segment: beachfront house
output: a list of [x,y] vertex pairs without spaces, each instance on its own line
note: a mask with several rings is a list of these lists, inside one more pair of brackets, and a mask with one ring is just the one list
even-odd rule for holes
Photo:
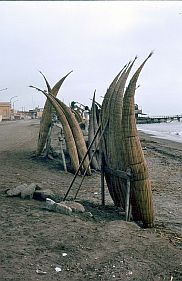
[[9,102],[0,102],[0,121],[5,120],[10,120],[11,118],[11,103]]

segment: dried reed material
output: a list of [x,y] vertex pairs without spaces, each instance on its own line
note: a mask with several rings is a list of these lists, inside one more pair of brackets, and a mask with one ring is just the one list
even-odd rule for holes
[[[123,69],[118,73],[111,83],[104,97],[104,99],[102,105],[100,114],[101,128],[103,129],[106,123],[106,120],[108,120],[109,114],[109,102],[112,95],[116,86],[116,84],[120,75],[122,72],[126,67],[126,64]],[[107,148],[106,139],[108,139],[107,134],[108,136],[108,130],[109,129],[105,130],[105,135],[104,133],[103,139],[101,143],[101,150],[103,153],[105,161],[105,163],[106,165],[108,161],[107,156]]]
[[91,144],[90,144],[86,153],[83,159],[80,163],[79,167],[76,172],[67,191],[63,199],[63,201],[65,201],[75,181],[77,176],[79,173],[81,167],[84,161],[87,156],[92,145],[95,140],[95,139],[100,131],[101,127],[101,125],[100,125]]
[[[38,141],[36,155],[37,153],[37,156],[41,155],[45,146],[49,130],[52,120],[52,105],[48,99],[47,99],[45,103],[41,121],[40,126]],[[59,80],[51,90],[51,88],[44,75],[41,73],[43,76],[45,80],[46,84],[48,88],[48,92],[52,94],[54,96],[56,96],[62,84],[66,78],[72,71],[65,76]]]
[[66,143],[69,155],[70,155],[71,160],[74,172],[75,172],[78,170],[79,164],[79,160],[76,146],[74,138],[70,127],[64,112],[55,98],[55,97],[42,91],[44,94],[54,107],[58,115],[62,125],[64,133]]
[[[104,119],[109,117],[109,125],[106,133],[104,137],[104,144],[105,148],[104,151],[104,155],[106,159],[106,166],[114,169],[118,169],[122,170],[123,167],[122,162],[122,147],[121,142],[122,144],[121,128],[122,110],[123,96],[125,84],[132,67],[136,58],[133,62],[126,65],[124,67],[115,78],[111,84],[110,91],[107,92],[103,102],[103,107],[101,111],[102,113],[102,123]],[[105,176],[107,184],[112,186],[108,187],[112,198],[113,198],[113,194],[115,195],[113,200],[116,205],[125,208],[126,187],[126,183],[118,177],[114,175],[112,175],[105,173]]]
[[[95,99],[95,95],[96,91],[95,90],[93,97],[92,104],[89,117],[89,121],[88,136],[88,143],[89,145],[92,141],[99,126],[97,122],[96,110]],[[91,165],[93,168],[94,169],[99,170],[99,156],[97,152],[96,151],[96,147],[98,147],[98,136],[95,140],[95,141],[93,144],[89,154],[91,159],[92,159],[91,164]]]
[[81,123],[83,123],[83,119],[81,115],[77,110],[73,109],[71,109],[74,114],[76,119],[78,120],[76,121],[80,124]]
[[129,84],[125,92],[123,100],[122,128],[123,132],[123,142],[125,149],[123,156],[124,157],[125,169],[130,167],[135,179],[131,182],[132,202],[132,213],[134,219],[138,219],[142,221],[145,227],[152,227],[154,220],[154,212],[153,208],[151,187],[150,180],[148,176],[147,166],[146,164],[144,155],[141,146],[137,131],[136,124],[134,106],[134,98],[136,86],[137,81],[140,73],[148,59],[151,57],[152,53],[151,53],[140,66],[131,79]]
[[[107,119],[108,121],[109,111],[109,102],[112,95],[114,91],[116,84],[121,73],[124,69],[125,69],[126,65],[116,76],[113,80],[108,89],[107,90],[106,94],[105,94],[101,109],[100,118],[102,130],[105,125]],[[103,135],[103,140],[101,144],[102,149],[104,154],[105,160],[107,163],[107,159],[106,155],[107,153],[106,149],[107,149],[106,141],[108,133],[108,130],[106,130],[104,136]]]
[[[104,125],[105,127],[105,125],[107,121],[109,126],[109,105],[110,99],[113,93],[116,86],[116,84],[122,72],[126,67],[126,64],[123,69],[118,73],[111,83],[104,97],[104,98],[101,109],[100,118],[101,126],[103,131]],[[106,167],[109,165],[110,161],[110,159],[108,159],[108,154],[107,152],[108,146],[107,142],[108,138],[108,125],[103,136],[100,148],[101,152],[102,156],[103,155],[102,159],[103,163],[103,168],[104,166]],[[109,192],[113,201],[116,206],[119,206],[119,201],[116,194],[114,189],[113,188],[114,183],[113,182],[114,179],[112,175],[105,172],[104,174]]]
[[122,151],[123,151],[121,143],[122,143],[122,116],[123,98],[124,90],[126,82],[136,58],[135,58],[132,63],[129,63],[125,69],[123,71],[119,77],[109,103],[109,109],[110,115],[108,131],[108,138],[107,142],[110,149],[106,152],[111,155],[109,158],[111,159],[111,165],[114,169],[118,169],[123,170],[123,166],[122,162],[123,160]]
[[[108,125],[109,123],[109,102],[112,95],[116,86],[118,80],[122,72],[126,67],[128,65],[125,65],[123,69],[118,73],[111,83],[104,97],[103,103],[102,104],[100,116],[101,125],[102,131],[108,119]],[[103,155],[103,157],[102,157],[104,164],[102,165],[108,167],[108,163],[110,163],[110,159],[108,159],[107,147],[108,133],[108,129],[107,127],[103,136],[101,144],[101,152]],[[115,192],[113,189],[113,176],[109,174],[105,173],[104,175],[106,180],[107,186],[110,194],[113,201],[116,206],[119,206],[119,201]]]
[[137,221],[141,221],[143,222],[143,226],[147,228],[153,227],[154,222],[153,203],[152,197],[151,186],[149,179],[147,177],[147,179],[136,181],[132,184],[132,198],[131,202],[132,206],[132,211],[133,219]]
[[[84,157],[87,151],[87,149],[83,134],[81,129],[75,117],[75,116],[69,107],[62,102],[57,98],[54,99],[59,103],[59,104],[61,108],[65,115],[71,129],[75,142],[80,160],[82,160]],[[87,170],[87,175],[91,175],[91,171],[89,163],[89,159],[87,155],[83,163],[84,170]]]
[[[136,164],[134,164],[135,174],[133,174],[133,180],[135,181],[148,179],[149,177],[149,175],[146,162],[144,160],[143,162]],[[130,167],[132,168],[132,164]]]
[[107,90],[106,94],[105,94],[101,109],[101,126],[104,126],[108,116],[108,106],[110,98],[114,90],[119,77],[121,73],[126,67],[126,64],[123,69],[119,72],[113,80],[108,89]]
[[95,104],[101,109],[102,105],[101,107],[101,104],[96,101],[95,100]]
[[[126,149],[124,150],[123,161],[125,168],[128,163],[128,154],[130,157],[129,156],[130,161],[130,165],[137,164],[137,163],[141,163],[143,160],[143,151],[141,145],[140,140],[138,136],[133,136],[133,135],[125,139],[123,137],[123,146],[126,147],[126,146],[130,149]],[[128,153],[127,158],[125,152],[127,152]],[[136,141],[138,145],[136,147]]]

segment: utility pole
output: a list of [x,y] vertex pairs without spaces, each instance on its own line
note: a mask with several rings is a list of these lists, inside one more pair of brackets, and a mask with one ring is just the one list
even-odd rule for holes
[[10,105],[11,107],[11,103],[12,99],[17,97],[19,96],[14,96],[10,98]]

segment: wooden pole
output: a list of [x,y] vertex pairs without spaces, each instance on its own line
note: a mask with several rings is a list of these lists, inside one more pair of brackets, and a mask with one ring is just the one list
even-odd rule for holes
[[60,138],[60,144],[61,156],[63,163],[64,171],[67,172],[67,169],[65,157],[63,149],[63,140],[62,129],[60,135],[61,135]]
[[89,152],[91,147],[93,144],[101,128],[101,125],[100,125],[97,130],[95,135],[92,141],[89,146],[85,155],[80,163],[78,170],[77,170],[71,183],[63,199],[63,201],[65,201],[69,193],[76,178],[79,172],[81,167]]
[[130,184],[131,170],[129,169],[127,169],[127,176],[128,174],[127,183],[127,191],[126,198],[125,213],[125,217],[126,221],[130,221]]
[[105,206],[105,194],[104,179],[104,157],[102,152],[101,161],[101,202],[102,206]]
[[45,157],[48,156],[49,151],[51,142],[51,134],[53,125],[51,124],[49,128],[48,136],[47,137],[46,146],[44,154]]
[[98,147],[102,139],[104,133],[107,126],[108,122],[107,122],[100,136],[97,144],[93,153],[91,157],[88,165],[86,170],[85,171],[80,184],[78,188],[75,196],[74,199],[76,199],[76,197],[80,189],[84,179],[86,175],[88,169],[97,150]]

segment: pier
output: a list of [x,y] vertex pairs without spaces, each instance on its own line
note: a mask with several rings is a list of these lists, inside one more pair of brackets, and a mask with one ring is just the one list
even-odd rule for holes
[[182,120],[182,115],[174,115],[170,116],[151,116],[153,117],[145,116],[137,116],[136,119],[138,124],[154,123],[171,122],[175,120],[179,121],[180,123]]

